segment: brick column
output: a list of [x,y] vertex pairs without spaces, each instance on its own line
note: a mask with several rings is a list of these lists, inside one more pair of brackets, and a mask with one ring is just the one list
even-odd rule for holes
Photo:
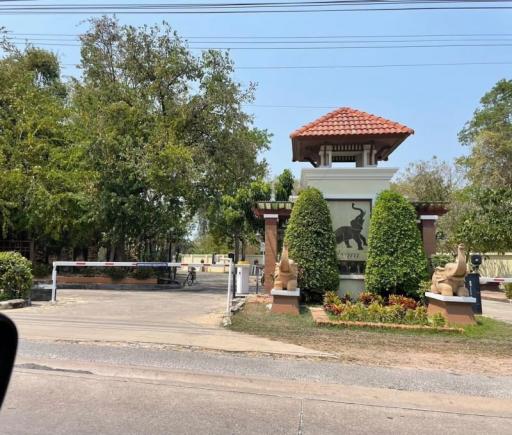
[[436,232],[436,222],[439,216],[435,215],[420,215],[423,244],[426,254],[429,259],[433,254],[435,254],[437,249]]
[[264,288],[266,293],[269,293],[273,287],[273,277],[277,256],[277,236],[278,214],[264,214],[265,226],[265,256],[264,279]]

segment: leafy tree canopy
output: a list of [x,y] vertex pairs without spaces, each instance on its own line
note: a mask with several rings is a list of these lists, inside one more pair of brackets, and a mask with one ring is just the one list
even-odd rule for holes
[[454,167],[448,163],[440,160],[435,155],[430,161],[420,161],[412,163],[400,174],[392,185],[392,190],[401,194],[413,201],[424,202],[442,202],[449,201],[453,192],[460,186],[461,177]]
[[254,100],[254,84],[245,87],[233,80],[233,64],[228,55],[216,50],[205,51],[198,57],[192,55],[183,40],[165,23],[160,26],[121,26],[116,19],[104,17],[90,20],[90,28],[80,37],[82,78],[62,82],[58,58],[50,52],[32,47],[20,52],[4,40],[2,48],[6,55],[0,61],[0,221],[4,236],[10,233],[68,247],[81,247],[100,242],[109,248],[111,259],[133,256],[151,258],[169,254],[171,244],[183,239],[189,228],[188,222],[198,213],[208,216],[210,206],[221,207],[224,196],[232,196],[266,174],[266,162],[258,157],[268,146],[270,134],[254,127],[252,117],[242,111],[242,105]]
[[60,77],[60,70],[57,58],[54,54],[30,46],[23,52],[7,44],[2,46],[5,56],[0,61],[0,217],[3,238],[9,233],[31,235],[42,240],[52,239],[76,243],[90,236],[89,215],[93,175],[82,163],[83,151],[73,146],[71,130],[67,121],[69,113],[66,103],[66,88]]
[[284,169],[282,173],[278,176],[274,184],[275,196],[276,201],[287,201],[292,193],[294,188],[295,180],[292,173],[289,169]]
[[512,244],[510,212],[512,208],[512,129],[512,80],[501,80],[487,93],[482,97],[480,106],[475,112],[473,117],[459,134],[460,142],[470,147],[470,153],[458,159],[459,166],[464,170],[467,177],[467,185],[453,197],[449,213],[440,219],[439,228],[445,236],[447,246],[451,247],[463,241],[469,249],[482,252],[504,252],[512,250]]
[[445,237],[444,244],[447,249],[454,249],[458,243],[463,242],[468,250],[478,252],[496,252],[503,253],[512,250],[512,234],[510,230],[512,223],[512,189],[505,188],[497,189],[485,189],[467,188],[457,193],[450,207],[450,211],[439,219],[438,229]]
[[256,241],[256,235],[263,232],[263,223],[254,216],[253,208],[256,202],[269,200],[271,195],[271,188],[270,184],[262,180],[258,180],[251,183],[249,186],[240,188],[234,195],[223,195],[220,208],[212,206],[210,210],[212,224],[210,229],[217,242],[226,243],[235,248],[235,261],[238,261],[240,254],[240,243],[244,249],[246,244]]
[[512,171],[510,170],[512,161],[512,80],[500,80],[488,93],[482,97],[480,106],[475,112],[473,117],[465,126],[459,134],[459,138],[462,144],[470,146],[471,150],[470,155],[459,158],[458,163],[466,170],[467,176],[472,186],[482,188],[498,188],[507,187],[512,189]]

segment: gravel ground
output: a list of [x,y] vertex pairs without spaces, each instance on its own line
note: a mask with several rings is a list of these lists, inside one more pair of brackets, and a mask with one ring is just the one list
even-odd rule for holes
[[17,357],[24,360],[55,359],[58,368],[58,360],[69,360],[162,368],[166,368],[210,374],[226,374],[236,376],[269,377],[302,381],[330,383],[437,393],[449,393],[512,399],[512,377],[471,374],[459,374],[443,371],[377,367],[316,360],[294,359],[279,359],[267,357],[184,350],[169,348],[158,349],[141,346],[100,346],[85,344],[45,342],[21,340]]

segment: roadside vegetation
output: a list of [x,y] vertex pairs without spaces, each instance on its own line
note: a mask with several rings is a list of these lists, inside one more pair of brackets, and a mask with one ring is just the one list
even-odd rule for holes
[[27,259],[17,252],[0,252],[0,300],[19,299],[27,299],[30,295],[32,284],[32,278],[31,264]]
[[299,316],[272,314],[262,303],[248,303],[243,310],[233,316],[231,329],[237,331],[294,344],[330,353],[341,361],[366,363],[378,365],[411,366],[422,368],[435,368],[452,369],[460,372],[467,371],[476,371],[512,374],[512,325],[485,317],[479,316],[477,325],[464,327],[465,333],[441,333],[429,331],[382,329],[374,329],[351,327],[317,326],[306,307]]
[[325,310],[333,320],[377,323],[381,323],[443,327],[446,323],[445,319],[439,312],[432,316],[428,316],[426,307],[422,304],[418,303],[415,299],[399,295],[391,295],[386,298],[370,292],[362,292],[356,300],[346,296],[342,299],[334,292],[328,292],[325,296],[323,306]]
[[33,240],[39,262],[45,263],[54,256],[68,259],[94,257],[102,247],[107,260],[167,260],[185,245],[194,224],[201,234],[215,230],[216,239],[234,244],[245,243],[255,234],[246,214],[255,200],[271,198],[266,181],[267,164],[260,154],[269,147],[270,134],[254,126],[252,116],[243,110],[243,105],[253,102],[255,89],[253,85],[243,86],[233,78],[234,64],[226,52],[211,49],[194,56],[183,39],[168,25],[134,27],[120,24],[114,17],[91,18],[88,29],[80,36],[80,78],[62,76],[59,57],[50,51],[30,45],[21,49],[0,36],[0,239]]

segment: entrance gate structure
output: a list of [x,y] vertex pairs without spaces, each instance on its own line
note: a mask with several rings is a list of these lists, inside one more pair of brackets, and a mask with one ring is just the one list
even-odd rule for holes
[[[380,192],[389,188],[391,179],[398,169],[391,167],[377,167],[379,162],[388,160],[389,156],[406,139],[415,132],[404,125],[361,111],[346,107],[342,107],[327,114],[291,133],[293,162],[309,162],[313,167],[302,169],[300,183],[302,188],[314,187],[321,191],[328,203],[335,233],[337,255],[340,279],[340,292],[355,295],[364,289],[364,276],[368,245],[367,241],[371,213],[376,197]],[[276,261],[277,243],[274,237],[276,224],[287,217],[274,202],[258,204],[255,210],[255,215],[265,218],[265,289],[272,288],[267,286],[267,278],[271,278],[271,274]],[[437,204],[436,208],[428,204],[414,204],[418,214],[418,223],[428,257],[435,252],[435,226],[438,215],[444,212],[443,204]],[[352,163],[352,167],[346,166]]]

